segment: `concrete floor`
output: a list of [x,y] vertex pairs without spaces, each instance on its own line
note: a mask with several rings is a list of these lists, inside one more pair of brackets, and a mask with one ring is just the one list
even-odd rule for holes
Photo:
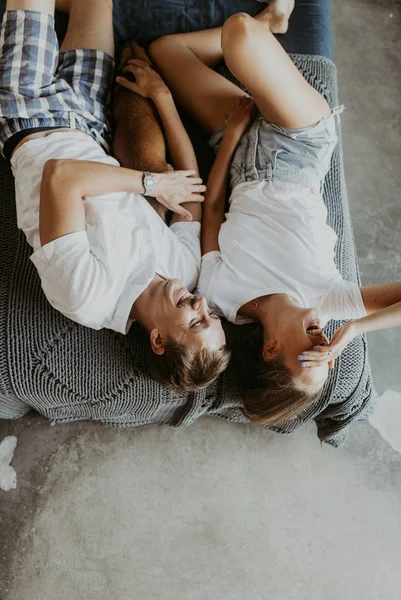
[[[119,432],[94,423],[78,423],[54,427],[33,413],[17,422],[0,422],[0,440],[10,434],[19,438],[13,464],[18,476],[17,490],[0,493],[0,600],[256,600],[398,600],[401,596],[400,544],[401,534],[401,458],[366,421],[353,426],[347,445],[339,451],[318,444],[312,424],[288,438],[261,429],[205,419],[185,431],[154,426]],[[401,138],[399,123],[401,72],[399,64],[401,23],[399,2],[380,0],[333,0],[334,36],[342,102],[347,106],[343,121],[347,180],[363,283],[399,279],[401,262],[400,154]],[[400,361],[401,331],[372,335],[370,346],[375,383],[380,393],[388,389],[401,391]]]

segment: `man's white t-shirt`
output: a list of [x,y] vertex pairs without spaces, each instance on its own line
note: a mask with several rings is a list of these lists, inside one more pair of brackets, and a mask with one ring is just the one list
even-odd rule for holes
[[327,211],[319,191],[291,183],[275,180],[243,182],[233,189],[230,199],[230,208],[219,234],[219,251],[210,252],[203,256],[198,288],[199,293],[205,296],[212,308],[232,322],[239,324],[250,321],[237,314],[239,309],[248,302],[262,296],[280,293],[286,294],[298,300],[304,308],[315,307],[318,311],[322,327],[331,319],[355,319],[366,315],[359,286],[343,280],[334,262],[335,232],[326,222]]
[[41,247],[39,233],[40,188],[44,164],[50,159],[76,159],[99,162],[119,166],[118,162],[110,156],[88,135],[78,132],[60,132],[26,142],[15,152],[11,162],[15,178],[18,227],[23,230],[34,251],[31,258],[38,271],[44,292],[51,305],[72,320],[94,329],[108,328],[126,334],[131,324],[129,317],[132,305],[149,284],[156,273],[167,278],[178,278],[191,290],[195,287],[200,267],[200,223],[180,222],[168,227],[140,194],[120,192],[84,199],[86,229],[57,239]]

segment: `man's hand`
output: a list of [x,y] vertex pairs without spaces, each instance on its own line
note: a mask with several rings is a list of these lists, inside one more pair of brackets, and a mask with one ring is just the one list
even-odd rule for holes
[[239,141],[248,128],[256,112],[256,106],[253,100],[248,96],[242,96],[236,103],[228,116],[224,133],[226,135],[230,135]]
[[206,186],[202,184],[202,179],[196,176],[198,174],[193,170],[185,171],[171,171],[159,174],[153,174],[156,180],[156,186],[152,195],[164,206],[168,209],[180,215],[187,220],[191,222],[192,218],[191,213],[180,205],[187,202],[203,202],[204,198],[201,194],[206,191]]
[[155,100],[157,97],[165,95],[171,95],[168,88],[158,73],[145,61],[138,59],[131,59],[123,70],[124,74],[130,74],[134,76],[135,82],[125,77],[120,76],[116,78],[117,83],[129,90],[138,94],[145,98]]

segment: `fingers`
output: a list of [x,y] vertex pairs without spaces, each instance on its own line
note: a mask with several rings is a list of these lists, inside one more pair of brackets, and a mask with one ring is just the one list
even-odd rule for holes
[[331,349],[327,347],[316,347],[312,350],[309,350],[305,352],[298,356],[298,360],[304,360],[304,359],[317,362],[326,361],[328,360],[332,353]]
[[312,368],[320,366],[325,363],[334,362],[332,358],[332,351],[326,346],[316,346],[313,350],[309,350],[298,356],[297,358],[301,363],[301,368]]
[[204,196],[200,195],[192,194],[192,193],[182,202],[204,202]]
[[190,212],[184,208],[180,206],[177,206],[174,210],[174,212],[181,216],[186,220],[188,221],[192,221],[192,216]]
[[191,185],[190,189],[190,193],[204,193],[206,190],[206,186],[204,185]]
[[132,66],[141,68],[145,69],[147,68],[151,70],[153,70],[151,65],[147,62],[141,59],[130,59],[127,64],[127,66],[131,65]]
[[146,71],[149,73],[156,73],[149,64],[139,59],[135,59],[128,62],[128,64],[124,67],[123,72],[124,73],[128,72],[136,76],[140,73]]
[[133,65],[128,65],[123,69],[123,73],[130,73],[136,77],[143,69],[140,67]]
[[138,93],[139,93],[140,88],[137,83],[131,81],[123,77],[120,77],[120,76],[116,78],[116,82],[123,87],[133,92]]
[[162,173],[162,175],[166,175],[170,178],[185,177],[193,177],[197,176],[196,181],[196,183],[202,183],[202,179],[200,178],[199,177],[197,171],[193,170],[175,170],[173,171],[166,171]]

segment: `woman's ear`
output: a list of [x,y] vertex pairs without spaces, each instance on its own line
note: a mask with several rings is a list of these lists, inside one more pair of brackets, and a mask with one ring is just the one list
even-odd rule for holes
[[275,340],[270,340],[264,344],[263,351],[263,357],[265,361],[269,361],[274,359],[277,358],[278,353],[279,349],[279,343]]
[[153,329],[150,334],[150,341],[153,352],[158,355],[163,355],[165,352],[165,348],[163,340],[158,329]]

